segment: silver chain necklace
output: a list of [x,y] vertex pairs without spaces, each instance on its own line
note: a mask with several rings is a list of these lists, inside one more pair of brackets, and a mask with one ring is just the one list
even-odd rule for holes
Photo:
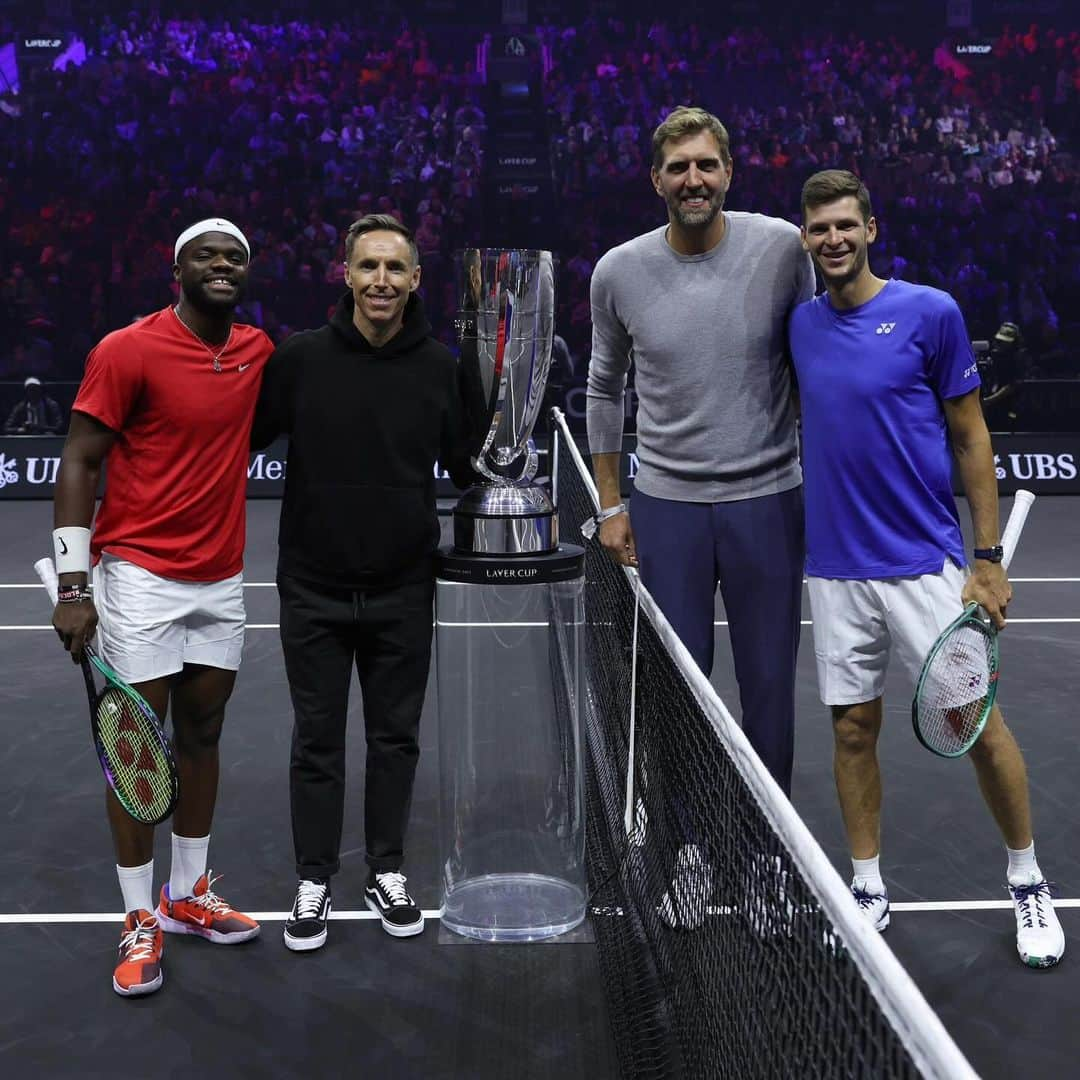
[[171,310],[179,323],[206,349],[212,360],[212,370],[216,373],[221,373],[223,369],[220,362],[221,358],[230,346],[234,327],[231,324],[226,341],[219,351],[215,352],[213,347],[208,343],[187,324],[179,314],[178,308],[174,306]]

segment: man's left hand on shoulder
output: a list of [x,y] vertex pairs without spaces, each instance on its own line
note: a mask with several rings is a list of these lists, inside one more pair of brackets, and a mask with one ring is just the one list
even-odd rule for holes
[[1006,625],[1006,609],[1012,595],[1012,589],[1002,564],[976,559],[973,565],[972,571],[965,584],[962,594],[963,604],[977,603],[985,610],[996,628],[1000,630]]

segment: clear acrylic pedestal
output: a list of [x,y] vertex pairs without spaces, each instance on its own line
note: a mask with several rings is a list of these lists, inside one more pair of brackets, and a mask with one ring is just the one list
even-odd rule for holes
[[582,549],[567,545],[548,555],[507,557],[443,555],[436,583],[436,640],[442,816],[443,926],[468,938],[494,942],[530,942],[569,932],[585,919],[584,808],[580,709],[584,578]]

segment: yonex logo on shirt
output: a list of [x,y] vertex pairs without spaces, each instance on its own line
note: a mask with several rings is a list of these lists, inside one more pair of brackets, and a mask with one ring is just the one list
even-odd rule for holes
[[893,322],[889,323],[881,323],[875,332],[878,335],[886,334],[887,335],[891,333],[897,323]]

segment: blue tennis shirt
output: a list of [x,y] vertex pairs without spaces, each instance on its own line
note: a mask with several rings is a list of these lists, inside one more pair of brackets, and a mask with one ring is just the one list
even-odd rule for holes
[[962,567],[966,560],[951,483],[951,460],[942,400],[964,395],[981,384],[960,308],[948,294],[933,288],[890,279],[874,298],[853,310],[836,310],[825,293],[794,308],[789,327],[790,344],[798,379],[802,416],[808,574],[824,578],[875,579],[941,572],[946,556]]

